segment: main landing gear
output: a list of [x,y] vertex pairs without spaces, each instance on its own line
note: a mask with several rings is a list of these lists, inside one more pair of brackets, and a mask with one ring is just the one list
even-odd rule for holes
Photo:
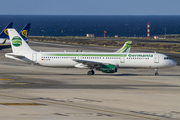
[[159,75],[158,70],[158,69],[159,68],[155,69],[155,75],[158,76]]
[[94,73],[94,70],[90,70],[86,73],[89,75],[94,75],[95,71]]

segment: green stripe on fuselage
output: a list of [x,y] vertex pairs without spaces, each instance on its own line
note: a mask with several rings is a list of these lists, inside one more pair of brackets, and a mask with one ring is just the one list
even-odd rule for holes
[[126,54],[42,54],[42,56],[85,56],[92,57],[90,56],[103,57],[125,57],[128,55]]

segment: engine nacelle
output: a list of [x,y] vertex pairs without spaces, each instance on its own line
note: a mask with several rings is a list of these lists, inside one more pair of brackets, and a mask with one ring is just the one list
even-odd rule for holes
[[79,63],[75,65],[75,67],[80,68],[88,68],[88,66],[84,64],[80,63]]
[[108,64],[110,65],[105,65],[97,66],[96,69],[97,70],[101,71],[105,73],[113,73],[117,72],[117,67],[116,69],[115,65]]

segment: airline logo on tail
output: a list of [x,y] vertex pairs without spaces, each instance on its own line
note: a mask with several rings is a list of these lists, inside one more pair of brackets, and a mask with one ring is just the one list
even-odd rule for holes
[[4,32],[7,36],[8,34],[8,32],[6,28],[4,31]]
[[21,30],[21,34],[25,37],[27,38],[27,32],[28,34],[27,30],[23,30],[22,32]]
[[12,41],[12,45],[16,47],[20,47],[22,44],[22,39],[20,37],[16,36],[14,37],[13,37]]

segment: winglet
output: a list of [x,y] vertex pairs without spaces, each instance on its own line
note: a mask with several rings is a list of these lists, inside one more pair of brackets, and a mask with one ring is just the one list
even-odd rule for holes
[[29,47],[29,46],[18,33],[15,29],[8,29],[8,31],[10,39],[12,49],[13,53],[28,52],[36,52]]
[[124,43],[126,44],[122,45],[124,46],[115,52],[117,53],[129,53],[131,48],[132,42],[133,41],[128,41]]

